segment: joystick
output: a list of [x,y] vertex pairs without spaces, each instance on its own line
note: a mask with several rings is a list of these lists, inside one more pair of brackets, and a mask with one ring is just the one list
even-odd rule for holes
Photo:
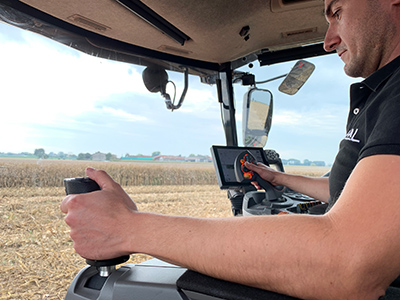
[[[79,194],[92,192],[97,190],[101,190],[98,184],[93,180],[88,177],[78,177],[76,178],[72,178],[64,179],[65,190],[67,195],[72,194]],[[111,259],[105,260],[94,260],[86,259],[86,263],[92,266],[96,267],[101,277],[108,277],[115,269],[116,265],[121,264],[125,262],[129,259],[129,255],[125,255],[127,256],[123,256]]]
[[235,161],[235,174],[237,181],[241,183],[244,182],[248,183],[256,180],[255,175],[256,177],[256,174],[245,166],[245,162],[256,164],[256,161],[253,155],[248,151],[245,151],[240,154],[237,157]]
[[257,164],[256,158],[252,155],[250,151],[247,150],[242,152],[236,157],[234,167],[235,172],[236,180],[241,183],[250,183],[255,181],[266,191],[268,200],[273,200],[277,199],[281,197],[283,193],[283,187],[275,187],[268,182],[263,179],[256,173],[245,166],[245,162],[253,164]]

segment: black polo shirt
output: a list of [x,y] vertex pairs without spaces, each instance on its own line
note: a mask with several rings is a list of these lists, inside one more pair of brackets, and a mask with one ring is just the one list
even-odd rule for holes
[[339,151],[332,167],[329,179],[329,187],[330,197],[328,209],[332,207],[340,195],[353,169],[360,160],[368,156],[380,154],[393,154],[400,155],[400,56],[377,71],[360,83],[353,84],[350,88],[350,109],[347,124],[347,134],[341,142],[339,147]]

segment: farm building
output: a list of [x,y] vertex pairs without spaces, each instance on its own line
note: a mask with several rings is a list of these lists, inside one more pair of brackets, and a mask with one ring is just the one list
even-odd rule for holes
[[185,158],[185,161],[190,162],[212,162],[212,158],[209,156],[190,156]]
[[99,152],[97,152],[92,155],[92,160],[95,161],[106,161],[106,154]]
[[153,159],[153,157],[152,156],[138,155],[126,155],[125,157],[121,157],[121,160],[133,160],[148,161],[152,161]]
[[152,158],[156,161],[168,161],[181,162],[185,162],[185,157],[179,156],[171,156],[163,155],[159,155]]

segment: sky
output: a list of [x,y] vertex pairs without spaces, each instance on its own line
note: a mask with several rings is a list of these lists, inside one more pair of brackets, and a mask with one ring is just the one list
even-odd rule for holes
[[[143,83],[141,75],[143,67],[100,59],[80,52],[41,36],[5,24],[0,22],[0,83],[1,87],[0,132],[0,152],[33,152],[38,148],[44,148],[46,152],[78,153],[110,152],[118,156],[142,154],[149,155],[158,150],[161,154],[188,156],[192,154],[210,155],[210,145],[225,145],[225,140],[215,86],[202,84],[198,77],[190,76],[188,92],[181,108],[172,112],[166,108],[163,98],[157,93],[149,93]],[[271,129],[265,149],[275,149],[283,159],[295,158],[301,160],[324,161],[328,164],[333,162],[340,140],[344,137],[348,108],[349,85],[359,80],[347,77],[343,71],[343,62],[334,54],[306,60],[316,65],[314,73],[298,93],[291,97],[278,91],[280,80],[257,86],[273,92],[274,110]],[[244,66],[239,70],[255,74],[257,82],[288,73],[295,62],[261,67],[254,61],[254,67]],[[242,146],[242,99],[248,88],[235,83],[234,87],[239,142]],[[176,84],[178,100],[183,88],[183,73],[168,72],[170,79]]]

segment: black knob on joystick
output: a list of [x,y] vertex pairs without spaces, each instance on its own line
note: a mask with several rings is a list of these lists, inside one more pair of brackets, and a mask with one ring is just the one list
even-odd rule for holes
[[[101,190],[98,184],[93,180],[88,177],[78,177],[76,178],[70,178],[64,179],[65,190],[67,195],[72,194],[79,194],[92,192],[97,190]],[[129,255],[125,255],[127,256],[123,256],[111,259],[103,260],[94,260],[86,259],[86,263],[97,268],[101,277],[108,277],[115,269],[115,265],[121,264],[125,262],[129,259]]]

